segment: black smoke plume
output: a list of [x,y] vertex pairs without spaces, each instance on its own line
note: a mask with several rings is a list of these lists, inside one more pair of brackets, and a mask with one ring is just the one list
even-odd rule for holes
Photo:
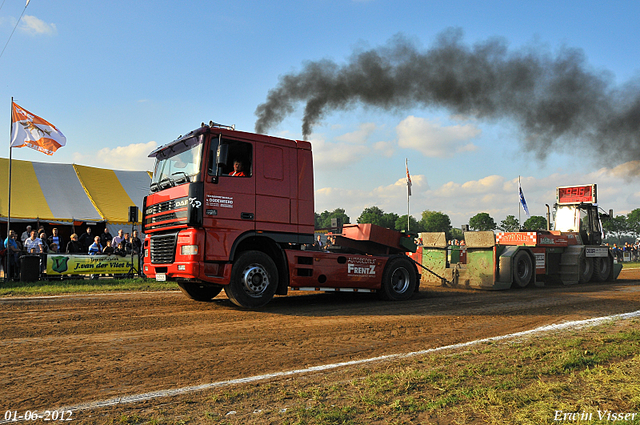
[[612,73],[592,70],[586,62],[585,55],[581,49],[561,47],[556,54],[536,45],[510,51],[505,40],[497,38],[471,46],[464,43],[461,29],[448,29],[439,35],[431,48],[422,50],[402,35],[396,36],[385,46],[369,50],[355,52],[345,64],[339,65],[329,60],[311,61],[304,64],[302,71],[281,76],[278,85],[269,91],[266,102],[257,107],[255,130],[262,133],[277,125],[301,103],[305,103],[302,133],[306,139],[327,112],[345,110],[361,105],[393,111],[417,107],[445,108],[455,114],[469,115],[484,120],[510,120],[517,125],[524,136],[522,142],[525,148],[543,159],[553,151],[584,148],[585,153],[618,162],[640,159],[640,81],[632,81],[620,86],[614,85]]

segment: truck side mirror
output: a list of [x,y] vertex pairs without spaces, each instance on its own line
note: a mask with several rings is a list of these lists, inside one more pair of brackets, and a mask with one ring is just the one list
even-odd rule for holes
[[228,156],[228,145],[223,143],[219,143],[216,153],[215,170],[215,174],[212,178],[212,182],[218,184],[218,179],[221,173],[221,167],[227,164]]
[[216,163],[219,168],[221,165],[225,165],[227,164],[228,156],[228,145],[226,144],[221,143],[218,147],[216,158]]

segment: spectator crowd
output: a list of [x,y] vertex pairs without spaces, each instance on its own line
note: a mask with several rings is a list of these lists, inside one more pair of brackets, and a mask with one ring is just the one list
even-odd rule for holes
[[[57,228],[53,228],[50,235],[46,234],[44,226],[40,226],[37,230],[28,225],[19,238],[15,230],[10,230],[9,235],[4,241],[0,240],[0,251],[5,269],[9,266],[11,271],[11,278],[18,278],[20,258],[24,254],[39,255],[46,259],[46,254],[52,254],[56,253],[97,255],[99,254],[125,256],[137,256],[138,272],[142,248],[142,242],[138,236],[137,230],[133,230],[131,234],[120,229],[115,237],[111,235],[106,226],[102,234],[93,236],[91,227],[86,227],[86,232],[79,236],[75,233],[71,234],[69,241],[64,241]],[[41,272],[46,260],[41,262]]]
[[[615,257],[618,261],[637,261],[640,259],[639,255],[640,245],[640,239],[634,243],[625,242],[624,245],[618,246],[615,242],[611,248],[613,253]],[[625,253],[628,253],[626,260],[625,258]]]

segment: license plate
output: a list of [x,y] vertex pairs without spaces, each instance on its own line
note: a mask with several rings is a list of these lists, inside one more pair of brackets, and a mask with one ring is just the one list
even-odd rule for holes
[[166,274],[164,273],[160,273],[156,274],[156,281],[166,281]]

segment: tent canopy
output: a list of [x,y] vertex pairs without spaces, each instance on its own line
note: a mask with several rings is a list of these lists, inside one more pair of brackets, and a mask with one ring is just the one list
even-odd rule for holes
[[[121,171],[70,164],[53,164],[16,160],[12,160],[11,219],[39,219],[45,221],[106,221],[113,224],[127,224],[129,207],[134,205],[139,207],[139,222],[141,217],[143,199],[148,193],[151,178],[147,171]],[[0,158],[0,187],[4,187],[5,195],[0,197],[0,217],[6,218],[8,214],[7,190],[8,186],[9,160],[5,158]]]

